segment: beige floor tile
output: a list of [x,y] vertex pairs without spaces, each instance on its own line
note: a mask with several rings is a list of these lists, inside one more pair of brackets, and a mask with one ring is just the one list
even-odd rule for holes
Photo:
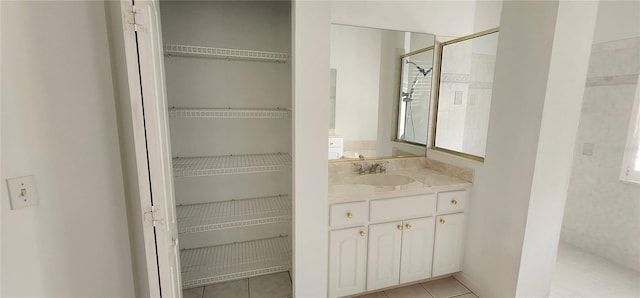
[[273,274],[255,277],[249,279],[250,298],[281,298],[292,297],[292,289],[291,280],[288,272],[282,272]]
[[407,286],[390,290],[384,291],[388,298],[433,298],[419,283],[415,285]]
[[472,293],[466,293],[468,294],[464,294],[459,296],[455,296],[454,298],[477,298],[479,297]]
[[183,298],[202,298],[203,296],[204,287],[197,287],[199,288],[194,288],[183,290]]
[[240,280],[232,281],[210,285],[205,287],[204,292],[203,298],[249,298],[248,279],[242,279]]
[[388,298],[388,296],[383,292],[374,292],[376,293],[372,293],[365,295],[354,297],[352,298]]
[[449,277],[424,283],[421,285],[435,298],[447,298],[457,296],[468,293],[471,291],[455,279],[453,277]]

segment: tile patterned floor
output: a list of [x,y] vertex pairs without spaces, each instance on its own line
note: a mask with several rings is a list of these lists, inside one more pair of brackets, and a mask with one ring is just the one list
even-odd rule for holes
[[449,298],[453,297],[460,298],[479,298],[462,284],[453,277],[448,278],[440,279],[423,283],[378,292],[356,297],[357,298]]
[[613,297],[617,298],[632,297],[636,298],[640,296],[640,272],[625,268],[606,259],[588,252],[564,242],[560,242],[556,266],[551,285],[550,297],[558,298],[563,297]]
[[[552,281],[550,297],[613,297],[617,298],[630,297],[640,297],[640,273],[620,266],[602,258],[565,243],[560,242],[556,269]],[[291,277],[288,272],[279,273],[206,286],[183,291],[184,298],[285,298],[292,297]],[[450,277],[427,282],[359,296],[354,298],[479,298],[455,278]]]
[[188,289],[183,291],[183,298],[273,298],[287,298],[292,297],[292,291],[291,278],[288,272],[282,272],[273,274],[244,279],[211,285],[203,287]]

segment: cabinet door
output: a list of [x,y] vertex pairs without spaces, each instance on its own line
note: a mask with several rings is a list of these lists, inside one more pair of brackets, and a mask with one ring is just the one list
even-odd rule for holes
[[425,279],[431,277],[434,237],[434,217],[421,218],[403,221],[404,227],[402,238],[401,264],[400,277],[400,283],[405,283]]
[[366,246],[367,240],[366,232],[364,227],[351,228],[331,231],[329,235],[329,293],[330,297],[337,297],[349,295],[366,291],[365,290]]
[[453,214],[440,216],[436,217],[435,241],[433,263],[433,276],[443,275],[460,271],[463,248],[464,234],[464,213]]
[[368,264],[367,275],[367,290],[373,290],[390,286],[397,285],[399,282],[400,256],[402,232],[403,227],[401,221],[389,223],[370,225],[369,230]]

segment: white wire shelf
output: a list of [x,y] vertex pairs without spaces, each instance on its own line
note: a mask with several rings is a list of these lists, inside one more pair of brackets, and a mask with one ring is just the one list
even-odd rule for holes
[[276,153],[272,154],[257,154],[235,155],[220,156],[198,157],[179,157],[173,158],[173,162],[174,178],[202,176],[225,175],[270,172],[283,170],[290,167],[291,163],[291,156],[287,153]]
[[177,213],[179,233],[194,233],[248,226],[291,221],[291,202],[288,195],[273,196],[233,200],[229,201],[177,206]]
[[169,116],[176,118],[215,118],[238,119],[281,119],[288,118],[289,110],[280,108],[270,109],[251,109],[229,108],[221,109],[223,108],[181,108],[173,107],[169,109]]
[[200,248],[183,250],[180,253],[183,288],[190,288],[215,283],[285,271],[291,269],[291,249],[287,236],[276,237]]
[[287,62],[289,55],[285,53],[247,50],[222,48],[218,48],[186,45],[174,44],[165,44],[165,54],[169,56],[184,56],[210,58],[248,60],[263,61],[276,62]]

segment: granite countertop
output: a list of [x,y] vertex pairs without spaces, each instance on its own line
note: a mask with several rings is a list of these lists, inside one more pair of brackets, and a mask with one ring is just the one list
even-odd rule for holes
[[[388,160],[388,162],[386,174],[366,174],[365,176],[372,175],[404,175],[412,178],[416,181],[407,184],[395,186],[376,186],[359,183],[359,178],[363,176],[359,175],[353,163],[345,163],[342,165],[330,165],[329,173],[329,201],[333,203],[337,201],[346,201],[412,195],[466,188],[470,186],[473,174],[469,175],[457,175],[462,171],[468,170],[426,162],[424,158],[410,159]],[[427,166],[432,164],[433,168],[427,168]]]

